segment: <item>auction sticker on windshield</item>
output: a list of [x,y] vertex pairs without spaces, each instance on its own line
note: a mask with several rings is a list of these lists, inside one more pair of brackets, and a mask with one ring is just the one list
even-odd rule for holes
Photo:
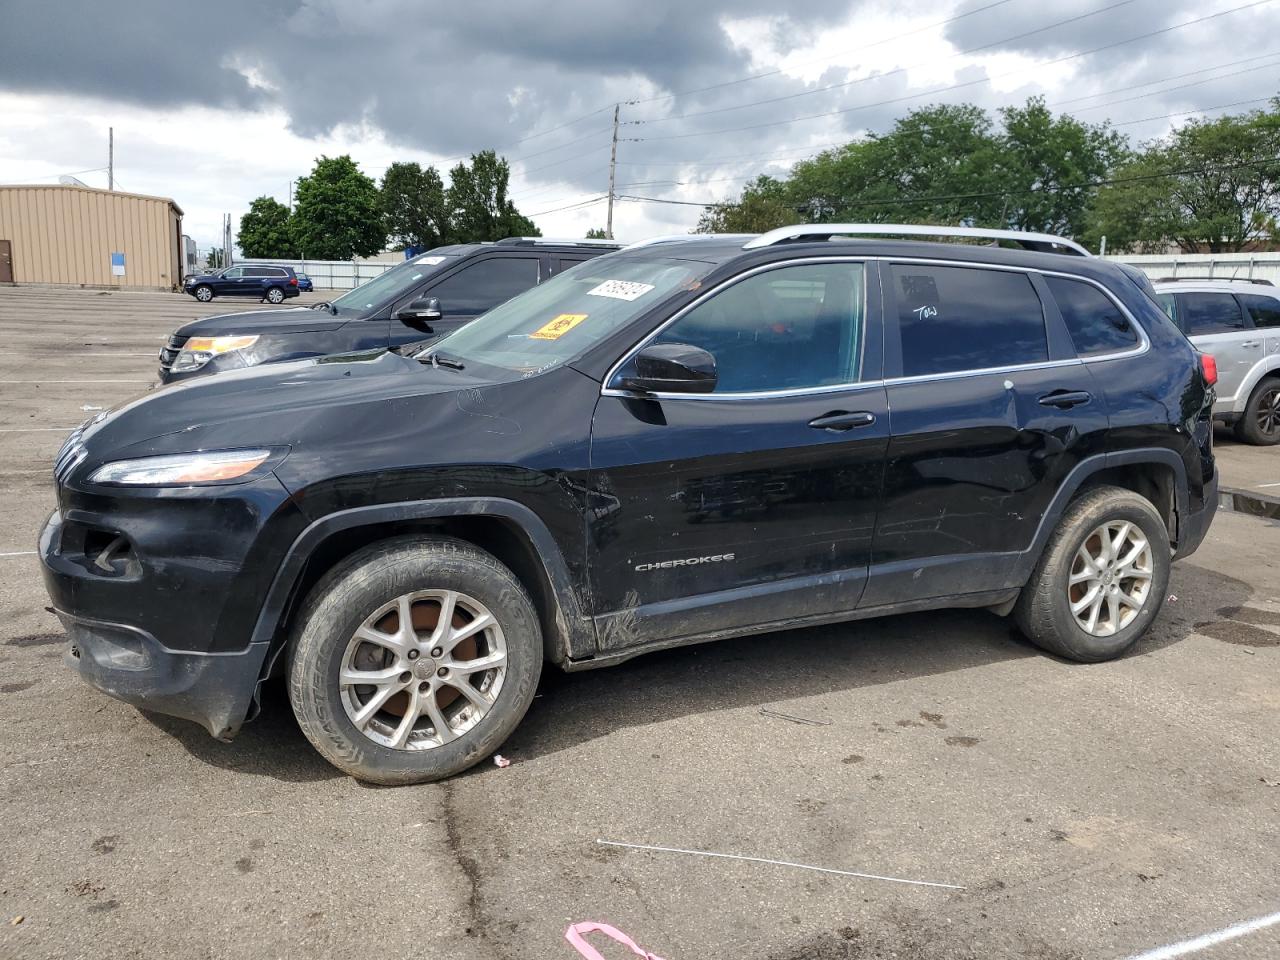
[[586,295],[605,297],[627,301],[633,301],[654,289],[654,285],[640,282],[617,280],[608,280],[588,291]]
[[588,318],[588,314],[560,314],[531,334],[529,338],[547,340],[556,340]]

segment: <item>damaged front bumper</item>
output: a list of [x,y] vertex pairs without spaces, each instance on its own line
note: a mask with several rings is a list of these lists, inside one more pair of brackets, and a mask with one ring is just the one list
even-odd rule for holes
[[257,642],[238,652],[206,653],[170,650],[145,631],[128,625],[92,620],[52,608],[63,624],[69,641],[64,654],[65,663],[97,690],[137,707],[198,722],[218,739],[231,740],[247,716],[269,644]]

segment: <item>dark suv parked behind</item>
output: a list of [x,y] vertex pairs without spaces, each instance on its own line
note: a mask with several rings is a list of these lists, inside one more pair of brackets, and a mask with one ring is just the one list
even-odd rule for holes
[[[544,660],[571,670],[600,666],[664,647],[915,610],[970,606],[1010,615],[1030,640],[1063,657],[1094,662],[1121,655],[1151,627],[1167,593],[1171,561],[1197,549],[1216,509],[1211,423],[1213,369],[1125,271],[1050,236],[938,228],[826,225],[786,228],[751,240],[699,237],[637,246],[580,265],[489,312],[484,319],[419,352],[373,351],[246,370],[155,393],[95,419],[71,435],[56,462],[57,507],[39,539],[46,585],[69,637],[66,660],[91,684],[132,704],[196,720],[226,739],[253,713],[263,679],[283,672],[301,729],[331,763],[359,778],[396,784],[452,775],[494,751],[529,707]],[[1031,249],[848,238],[848,234],[975,234]],[[794,632],[783,636],[798,672],[824,669]]]
[[395,267],[332,301],[286,311],[266,310],[216,316],[193,321],[176,330],[160,352],[159,380],[164,383],[265,363],[364,349],[392,347],[438,339],[513,296],[582,261],[616,250],[622,245],[604,240],[553,240],[538,238],[512,238],[494,243],[454,245],[434,249]]
[[299,295],[299,285],[292,267],[266,266],[250,264],[232,266],[212,274],[189,276],[183,280],[183,291],[203,302],[209,302],[217,296],[250,297],[276,304]]

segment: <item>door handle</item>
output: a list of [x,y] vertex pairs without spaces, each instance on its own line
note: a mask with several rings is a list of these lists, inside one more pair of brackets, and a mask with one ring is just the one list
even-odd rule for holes
[[1038,402],[1042,405],[1067,409],[1090,402],[1092,397],[1088,391],[1055,391],[1038,397]]
[[1256,347],[1260,346],[1260,341],[1254,340],[1244,341],[1239,344],[1239,345],[1244,348]]
[[808,426],[813,428],[841,432],[857,427],[869,426],[875,423],[876,419],[875,415],[868,411],[849,412],[843,411],[834,411],[807,422]]

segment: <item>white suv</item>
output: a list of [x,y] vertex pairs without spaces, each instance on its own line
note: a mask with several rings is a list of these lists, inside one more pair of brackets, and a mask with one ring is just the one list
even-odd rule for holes
[[1256,445],[1280,444],[1280,289],[1265,280],[1230,280],[1181,278],[1154,282],[1158,302],[1198,349],[1215,357],[1218,374],[1214,418],[1233,426],[1238,439]]

